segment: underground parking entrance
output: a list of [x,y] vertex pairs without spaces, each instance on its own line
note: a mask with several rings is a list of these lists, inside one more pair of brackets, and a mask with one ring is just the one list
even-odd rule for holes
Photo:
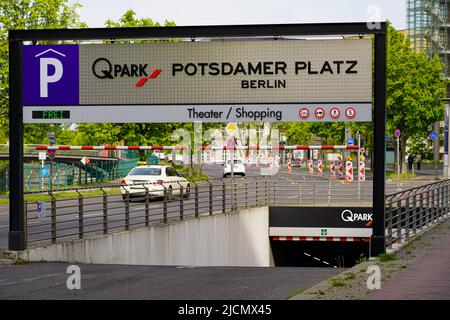
[[269,208],[269,227],[270,245],[275,266],[320,267],[348,268],[371,256],[372,218],[373,207],[307,207],[293,206],[289,207],[273,206]]
[[336,268],[349,268],[362,261],[370,256],[370,243],[366,241],[355,241],[351,242],[337,241],[281,241],[272,237],[270,243],[275,267],[313,267]]

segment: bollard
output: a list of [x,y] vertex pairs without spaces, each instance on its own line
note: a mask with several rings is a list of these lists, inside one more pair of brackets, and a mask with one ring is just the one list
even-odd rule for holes
[[349,183],[353,182],[353,165],[352,161],[347,161],[346,164],[346,170],[345,181]]
[[320,158],[318,161],[317,169],[318,167],[318,176],[322,176],[323,172],[322,161]]
[[338,161],[337,165],[338,167],[338,177],[339,179],[343,179],[344,178],[343,169],[343,161]]
[[313,175],[314,171],[313,162],[313,160],[309,160],[309,171],[310,175]]
[[361,160],[359,163],[359,180],[360,182],[364,182],[366,181],[365,174],[365,162]]
[[336,175],[335,168],[336,170],[335,164],[334,160],[333,162],[332,160],[330,163],[330,175],[331,179],[336,179]]
[[288,164],[287,165],[288,169],[288,173],[291,174],[292,172],[292,168],[291,159],[288,159]]

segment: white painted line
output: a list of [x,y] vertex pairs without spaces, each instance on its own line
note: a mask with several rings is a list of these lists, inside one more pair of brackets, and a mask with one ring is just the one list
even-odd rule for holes
[[324,264],[329,265],[329,263],[325,261],[322,261]]
[[318,261],[322,261],[316,257],[312,257],[316,260]]
[[304,255],[311,257],[311,255],[307,253],[304,253]]

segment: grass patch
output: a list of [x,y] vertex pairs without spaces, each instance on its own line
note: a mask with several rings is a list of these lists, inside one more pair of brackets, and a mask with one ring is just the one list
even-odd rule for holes
[[381,253],[378,257],[381,262],[392,261],[396,260],[396,258],[393,254],[385,253]]
[[337,278],[332,278],[331,277],[330,282],[333,287],[341,287],[345,286],[345,283],[343,279]]
[[16,259],[14,264],[17,265],[24,265],[28,264],[28,261],[25,260],[21,258],[18,258],[17,261]]
[[[401,173],[400,176],[400,181],[403,181],[412,179],[418,176],[415,172],[414,177],[412,173],[405,173],[407,174]],[[386,173],[387,179],[388,179],[392,181],[397,181],[398,179],[398,173],[396,172],[388,172]]]
[[352,280],[356,278],[356,275],[352,273],[347,273],[349,274],[344,274],[344,279],[347,280]]
[[[49,201],[53,198],[48,194],[25,194],[24,197],[25,201],[30,202],[45,201]],[[79,194],[74,191],[62,191],[53,193],[53,197],[57,199],[61,199],[78,198]],[[104,193],[100,190],[80,190],[80,193],[85,197],[89,197],[100,196]],[[120,188],[115,189],[104,189],[107,194],[112,195],[120,194]],[[0,200],[0,205],[4,205],[9,204],[9,198],[4,198]]]
[[363,255],[362,255],[356,260],[356,264],[360,264],[368,261],[368,257],[367,257]]

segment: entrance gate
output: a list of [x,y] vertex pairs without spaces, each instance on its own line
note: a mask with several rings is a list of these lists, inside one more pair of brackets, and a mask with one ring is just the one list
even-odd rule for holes
[[[206,121],[211,122],[246,122],[309,121],[325,122],[354,121],[374,121],[374,161],[372,254],[376,255],[385,250],[384,224],[385,140],[386,24],[381,22],[378,29],[371,23],[323,24],[257,25],[139,28],[123,28],[56,30],[13,30],[9,32],[10,116],[10,170],[11,174],[9,250],[22,250],[26,249],[23,197],[23,123],[180,122]],[[85,44],[33,45],[40,41],[99,41],[144,40],[170,40],[176,41],[133,44]],[[340,38],[335,40],[303,41],[308,37],[332,36]],[[207,38],[209,42],[195,42],[200,38]],[[373,36],[373,41],[363,36]],[[241,41],[244,37],[253,41]],[[374,53],[372,68],[372,48]]]

